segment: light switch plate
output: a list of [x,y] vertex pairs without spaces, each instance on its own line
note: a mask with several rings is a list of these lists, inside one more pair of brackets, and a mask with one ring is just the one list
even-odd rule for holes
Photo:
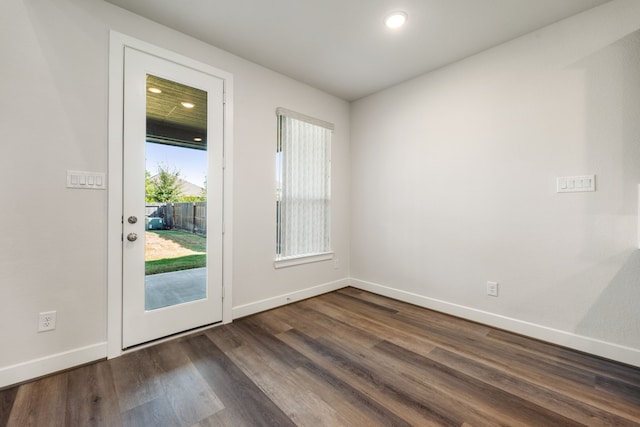
[[105,173],[83,171],[67,170],[67,188],[82,189],[87,189],[102,190],[106,189],[106,184]]
[[558,177],[556,178],[557,190],[558,193],[573,192],[595,192],[595,175],[582,175],[580,176],[572,176]]
[[499,284],[497,282],[487,281],[486,287],[487,295],[497,297],[498,295],[498,288]]

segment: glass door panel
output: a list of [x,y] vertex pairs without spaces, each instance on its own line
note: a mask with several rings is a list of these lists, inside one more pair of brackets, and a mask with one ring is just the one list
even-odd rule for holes
[[206,215],[207,211],[206,188],[207,154],[207,92],[152,75],[146,74],[146,85],[145,214],[145,310],[152,310],[206,298]]

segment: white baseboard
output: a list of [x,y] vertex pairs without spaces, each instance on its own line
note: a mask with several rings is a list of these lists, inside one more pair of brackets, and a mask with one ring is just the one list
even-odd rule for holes
[[419,306],[459,317],[520,334],[562,346],[635,366],[640,368],[640,349],[632,348],[540,325],[444,301],[404,291],[379,284],[351,278],[350,285],[356,288]]
[[298,291],[269,298],[243,305],[232,308],[233,319],[235,319],[271,309],[284,305],[330,292],[336,290],[349,286],[349,279],[345,278],[339,280],[315,286]]
[[63,352],[5,367],[0,368],[0,388],[6,387],[60,371],[98,360],[106,357],[107,351],[107,343],[103,342],[92,345]]

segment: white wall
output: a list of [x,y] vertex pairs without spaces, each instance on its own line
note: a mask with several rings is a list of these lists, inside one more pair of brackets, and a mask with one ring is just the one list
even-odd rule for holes
[[[0,157],[1,208],[0,213],[0,320],[0,386],[106,355],[107,299],[107,191],[66,190],[66,169],[107,172],[107,135],[108,55],[109,30],[114,30],[176,52],[234,74],[234,218],[233,305],[239,315],[285,302],[284,294],[296,298],[346,283],[349,260],[348,222],[349,196],[349,105],[344,101],[98,0],[4,0],[0,20],[0,57],[2,73],[0,84],[0,126],[3,142]],[[275,108],[280,106],[335,123],[333,150],[333,245],[342,267],[335,270],[333,261],[276,270],[273,266],[275,239],[274,164],[276,129]],[[36,333],[39,311],[58,310],[57,328],[54,332]]]
[[[234,231],[233,304],[236,316],[344,284],[350,265],[355,285],[640,365],[638,321],[640,255],[637,249],[637,184],[640,180],[639,158],[640,68],[640,2],[617,0],[461,62],[349,105],[338,99],[191,38],[97,0],[4,0],[0,23],[0,124],[3,140],[0,158],[0,225],[0,386],[106,355],[107,192],[65,189],[66,169],[107,171],[108,38],[112,29],[220,68],[234,74]],[[276,270],[272,266],[275,213],[273,200],[275,109],[280,106],[336,123],[333,151],[333,242],[341,268],[327,262]],[[598,175],[598,192],[560,195],[554,192],[555,176],[588,173]],[[54,332],[36,333],[37,314],[46,310],[58,310],[58,327]],[[500,296],[494,299],[484,294],[485,280],[500,281]]]
[[[352,190],[351,274],[353,285],[630,363],[640,365],[640,273],[640,256],[637,247],[638,186],[640,173],[640,1],[615,1],[361,100],[352,104]],[[556,194],[556,176],[597,174],[596,193]],[[485,285],[488,280],[500,282],[499,298],[486,296]]]

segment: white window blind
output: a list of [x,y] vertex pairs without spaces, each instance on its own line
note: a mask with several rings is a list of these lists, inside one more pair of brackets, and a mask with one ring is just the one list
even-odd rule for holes
[[278,109],[278,142],[276,160],[277,198],[276,204],[277,222],[276,261],[327,253],[331,251],[330,232],[330,211],[331,189],[330,170],[331,138],[333,125],[325,122],[283,109]]

